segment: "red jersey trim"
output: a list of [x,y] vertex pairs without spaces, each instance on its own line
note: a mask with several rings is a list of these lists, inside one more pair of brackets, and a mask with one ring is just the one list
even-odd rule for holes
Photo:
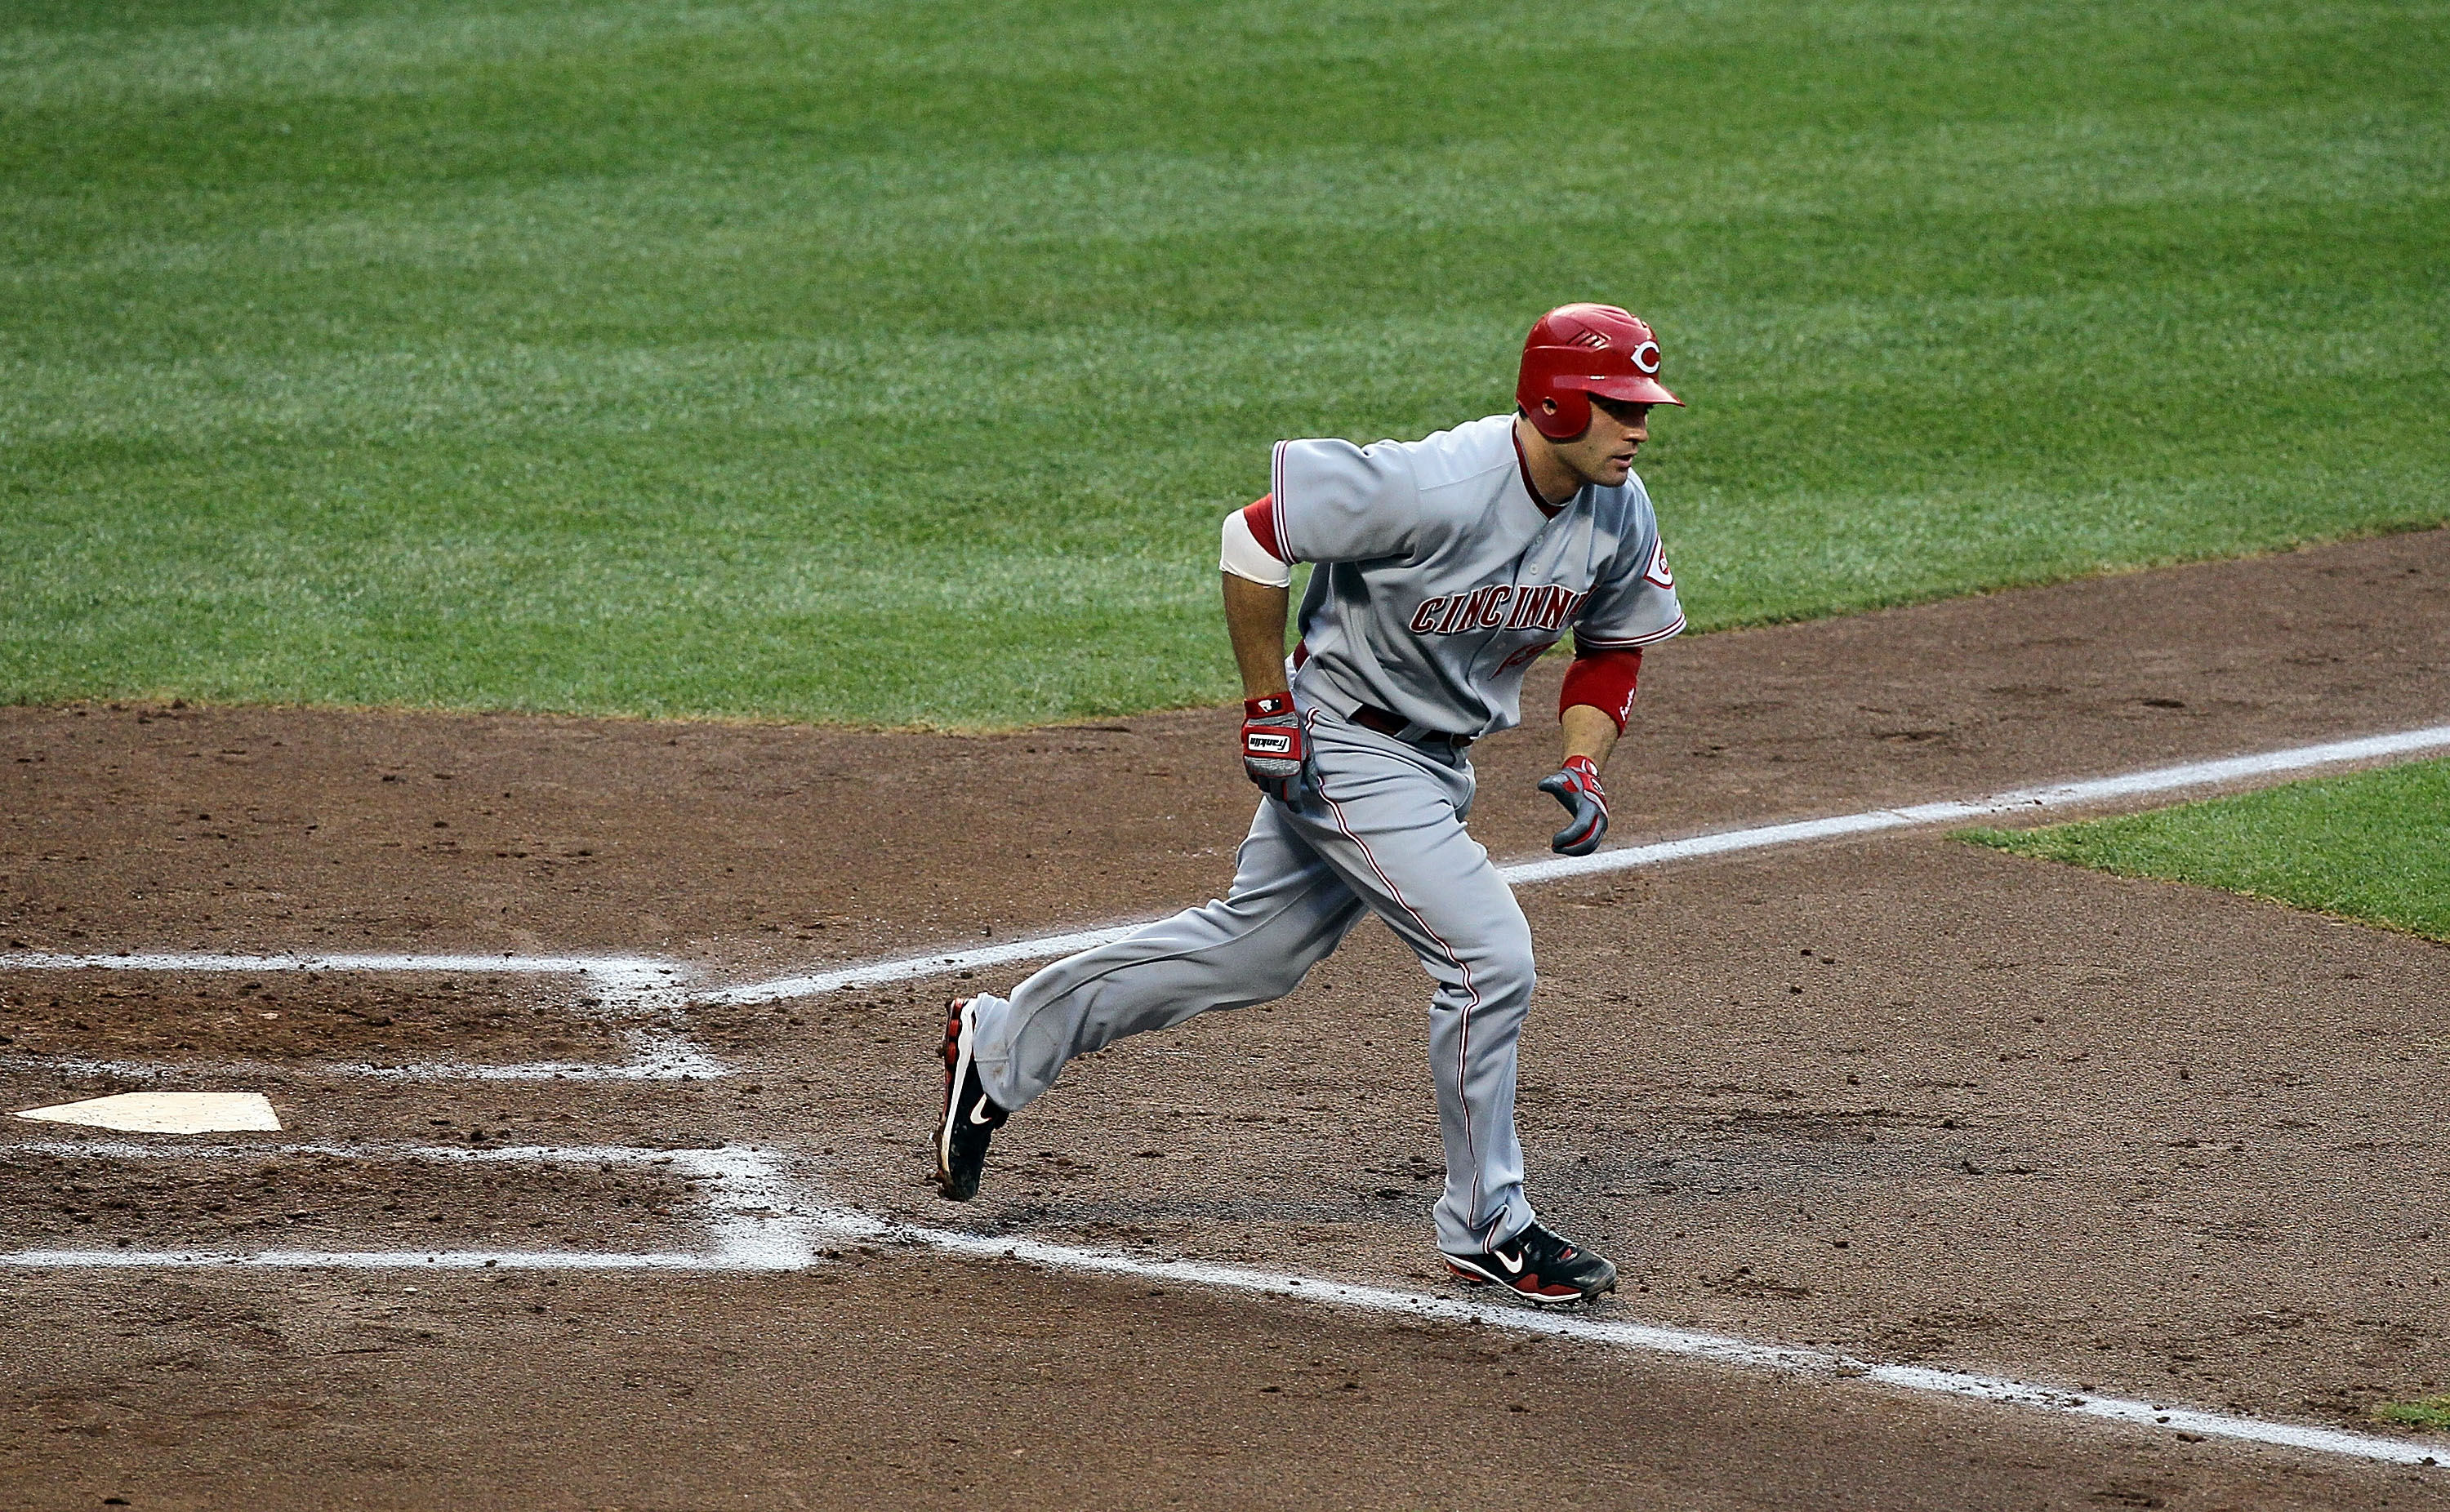
[[1674,622],[1662,630],[1627,639],[1601,639],[1587,635],[1578,627],[1575,631],[1578,656],[1587,650],[1613,650],[1636,649],[1669,638],[1682,631],[1686,626],[1686,619],[1681,612]]
[[1552,518],[1562,512],[1565,505],[1551,505],[1546,502],[1533,481],[1518,433],[1509,423],[1508,433],[1518,462],[1518,470],[1528,498],[1546,516]]
[[1284,496],[1284,456],[1290,441],[1280,440],[1274,447],[1271,463],[1271,490],[1262,499],[1271,503],[1271,534],[1256,537],[1272,544],[1279,560],[1290,562],[1293,558],[1282,533],[1282,521],[1273,503]]

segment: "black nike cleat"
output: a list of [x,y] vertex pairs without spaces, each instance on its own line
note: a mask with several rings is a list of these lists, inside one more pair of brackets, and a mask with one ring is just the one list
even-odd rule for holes
[[957,998],[948,1003],[943,1054],[945,1069],[945,1103],[936,1140],[936,1181],[943,1197],[958,1201],[969,1201],[977,1192],[993,1131],[1004,1123],[1009,1114],[986,1095],[973,1060],[975,1030],[971,1013],[973,998]]
[[1442,1253],[1449,1270],[1468,1284],[1493,1284],[1505,1287],[1534,1306],[1548,1307],[1586,1302],[1616,1288],[1616,1267],[1604,1258],[1585,1250],[1534,1222],[1515,1236],[1482,1254]]

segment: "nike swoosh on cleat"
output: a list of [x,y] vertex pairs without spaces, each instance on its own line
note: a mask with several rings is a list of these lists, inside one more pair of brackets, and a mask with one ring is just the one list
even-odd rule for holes
[[1525,1259],[1522,1253],[1510,1258],[1500,1251],[1494,1251],[1494,1256],[1509,1274],[1520,1275],[1524,1270]]
[[982,1115],[990,1099],[982,1095],[971,1109],[968,1117],[970,1124],[978,1126],[990,1126],[991,1119]]

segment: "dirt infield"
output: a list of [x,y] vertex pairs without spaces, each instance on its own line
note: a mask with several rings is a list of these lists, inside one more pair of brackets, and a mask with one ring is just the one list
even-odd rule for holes
[[[2444,952],[2436,945],[2218,895],[2046,866],[1924,831],[1526,888],[1544,979],[1525,1044],[1523,1111],[1534,1201],[1625,1267],[1612,1316],[2388,1435],[2373,1404],[2450,1390]],[[2450,1469],[2368,1465],[1537,1339],[846,1241],[781,1273],[70,1268],[11,1274],[0,1478],[22,1505],[850,1505],[856,1502],[1408,1506],[1532,1496],[1565,1505],[2365,1506],[2450,1504]],[[939,980],[737,1007],[656,999],[612,1014],[583,980],[487,975],[0,970],[0,1086],[17,1109],[136,1086],[122,1062],[151,1062],[147,1084],[266,1090],[289,1132],[229,1137],[226,1159],[131,1157],[126,1136],[19,1124],[0,1173],[11,1249],[684,1248],[711,1190],[685,1170],[453,1164],[399,1155],[409,1146],[758,1150],[827,1196],[880,1216],[1443,1293],[1425,1235],[1437,1175],[1417,969],[1372,925],[1289,998],[1092,1056],[1001,1137],[980,1203],[950,1210],[921,1186]],[[724,983],[917,947],[951,949],[1194,902],[1223,886],[1250,805],[1218,709],[970,739],[723,725],[133,707],[0,710],[0,945],[31,951],[647,953]],[[2436,722],[2450,716],[2450,534],[2435,533],[1686,642],[1651,657],[1634,735],[1610,772],[1625,839],[1920,801]],[[1481,748],[1475,829],[1501,857],[1537,854],[1555,810],[1529,787],[1551,755],[1539,718]],[[592,1080],[639,1025],[685,1037],[729,1072]],[[347,1068],[406,1062],[580,1067],[521,1079],[379,1079]]]
[[320,1153],[127,1163],[80,1158],[70,1147],[0,1152],[0,1231],[28,1248],[128,1242],[147,1247],[254,1249],[336,1242],[367,1249],[428,1247],[438,1233],[497,1236],[504,1231],[547,1231],[554,1242],[599,1249],[651,1243],[694,1194],[683,1177],[668,1169],[433,1164]]
[[4,1044],[15,1054],[99,1059],[143,1056],[188,1061],[341,1059],[381,1066],[445,1056],[469,1062],[580,1056],[612,1059],[619,1050],[609,1025],[551,1007],[533,980],[481,973],[360,974],[317,971],[293,981],[279,974],[198,976],[174,972],[67,970],[44,973],[9,997]]

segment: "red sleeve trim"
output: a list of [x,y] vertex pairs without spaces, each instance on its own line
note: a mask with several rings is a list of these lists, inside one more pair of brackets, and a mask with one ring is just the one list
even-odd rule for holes
[[1634,699],[1643,653],[1637,649],[1581,651],[1569,665],[1561,689],[1559,710],[1561,719],[1567,708],[1579,706],[1595,707],[1611,717],[1621,735],[1626,726]]
[[1242,511],[1246,523],[1257,544],[1278,561],[1290,561],[1277,529],[1274,494],[1261,496]]
[[1575,642],[1578,654],[1585,651],[1633,649],[1669,638],[1682,632],[1686,627],[1686,618],[1680,612],[1671,624],[1658,630],[1628,639],[1604,640],[1588,634],[1578,625],[1575,630]]
[[1293,560],[1289,544],[1283,535],[1283,520],[1276,514],[1274,505],[1285,494],[1284,459],[1289,441],[1280,439],[1272,450],[1270,492],[1257,502],[1269,506],[1268,518],[1274,523],[1272,533],[1262,534],[1254,527],[1254,535],[1273,546],[1280,559],[1289,563]]

